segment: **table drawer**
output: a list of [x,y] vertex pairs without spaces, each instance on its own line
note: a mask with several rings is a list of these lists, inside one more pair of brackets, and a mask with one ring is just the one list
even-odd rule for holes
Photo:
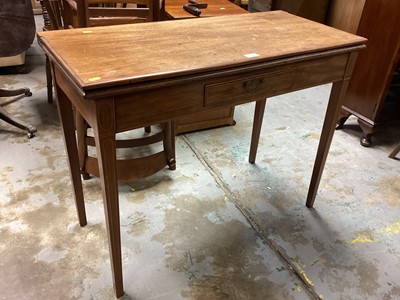
[[205,90],[205,95],[204,106],[209,107],[227,103],[236,104],[247,102],[250,100],[261,100],[258,98],[266,98],[286,91],[292,87],[296,72],[294,68],[272,72],[250,77],[242,78],[235,80],[206,85]]

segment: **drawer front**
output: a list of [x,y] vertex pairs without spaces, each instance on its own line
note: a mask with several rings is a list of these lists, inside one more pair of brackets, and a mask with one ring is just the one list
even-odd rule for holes
[[282,70],[239,79],[225,82],[205,85],[205,93],[204,106],[207,107],[216,106],[228,103],[235,104],[244,103],[253,100],[258,100],[272,96],[291,89],[295,76],[295,69],[285,69],[287,70]]

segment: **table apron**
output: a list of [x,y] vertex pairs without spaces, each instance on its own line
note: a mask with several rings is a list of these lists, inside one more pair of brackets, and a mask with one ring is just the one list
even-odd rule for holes
[[128,130],[142,126],[154,124],[191,114],[212,109],[247,103],[298,90],[327,83],[344,80],[345,72],[349,57],[349,53],[346,53],[279,66],[270,67],[251,72],[244,72],[227,76],[210,76],[199,80],[187,81],[179,86],[175,85],[128,93],[115,96],[116,132]]

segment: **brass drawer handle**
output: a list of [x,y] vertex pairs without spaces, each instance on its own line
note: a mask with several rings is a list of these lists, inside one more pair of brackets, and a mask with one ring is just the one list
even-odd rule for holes
[[244,90],[248,93],[256,91],[259,88],[263,81],[263,79],[259,78],[255,79],[254,79],[247,81],[243,82],[242,87],[243,85]]

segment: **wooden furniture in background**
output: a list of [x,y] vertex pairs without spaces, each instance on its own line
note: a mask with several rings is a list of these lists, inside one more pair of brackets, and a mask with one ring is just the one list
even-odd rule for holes
[[[235,4],[227,0],[210,0],[206,1],[197,1],[199,2],[208,4],[208,8],[201,9],[201,13],[200,17],[211,17],[227,15],[231,15],[242,14],[247,13],[247,11]],[[183,10],[183,5],[189,2],[186,0],[165,0],[165,18],[173,20],[182,19],[199,18]]]
[[[53,30],[59,30],[63,28],[62,15],[62,9],[61,0],[40,0],[41,9],[44,22],[43,31]],[[45,65],[46,69],[47,93],[48,103],[53,103],[53,85],[50,64],[48,57],[46,55],[46,61]]]
[[[175,120],[175,129],[177,134],[190,132],[193,131],[235,124],[234,117],[234,106],[229,107],[217,108],[214,110],[203,113],[197,113],[192,115],[181,117]],[[234,15],[247,14],[248,12],[239,6],[234,4],[227,0],[210,0],[205,1],[209,6],[205,9],[201,9],[202,12],[200,17],[211,17],[227,15]],[[182,8],[184,4],[189,2],[186,0],[165,0],[164,14],[164,18],[172,20],[186,19],[199,18],[189,13]]]
[[241,2],[242,5],[245,4],[250,13],[256,12],[276,10],[282,10],[298,16],[300,16],[321,23],[326,23],[330,5],[331,0],[251,0],[244,2],[245,1],[235,0]]
[[62,28],[63,28],[62,15],[62,9],[61,0],[40,0],[40,1],[44,23],[43,31],[44,30],[58,30]]
[[338,28],[345,31],[356,34],[358,29],[361,18],[366,0],[332,0],[329,14],[328,21],[329,25],[335,28]]
[[[78,22],[80,22],[79,27],[107,26],[111,25],[128,24],[147,22],[158,21],[160,13],[160,0],[118,0],[77,0],[78,10]],[[130,7],[125,7],[120,3],[122,2],[127,5]]]
[[[72,105],[78,109],[93,128],[99,160],[99,168],[103,194],[115,293],[118,298],[123,295],[121,248],[116,151],[116,133],[193,114],[255,101],[262,103],[266,98],[334,81],[322,130],[306,204],[309,208],[313,205],[329,149],[343,97],[348,84],[358,51],[364,47],[365,39],[280,11],[186,20],[175,22],[158,22],[134,25],[91,28],[90,33],[80,29],[55,32],[43,32],[38,34],[40,44],[53,62],[59,105],[59,112],[66,144],[80,225],[84,226],[87,222],[86,218],[72,110]],[[262,114],[256,114],[252,142],[253,151],[261,128]],[[132,68],[129,61],[140,61],[140,68]],[[253,35],[248,34],[243,28],[252,28]]]
[[328,14],[329,9],[331,0],[272,0],[272,10],[283,10],[296,15],[321,23],[326,23],[326,19]]
[[358,58],[349,87],[347,91],[338,127],[340,129],[350,115],[356,116],[363,133],[360,143],[364,146],[370,146],[372,143],[371,136],[387,122],[400,120],[400,99],[394,100],[387,97],[388,88],[390,84],[395,70],[399,62],[400,56],[400,1],[386,0],[334,0],[332,3],[329,24],[334,27],[368,38],[367,48],[361,52]]

